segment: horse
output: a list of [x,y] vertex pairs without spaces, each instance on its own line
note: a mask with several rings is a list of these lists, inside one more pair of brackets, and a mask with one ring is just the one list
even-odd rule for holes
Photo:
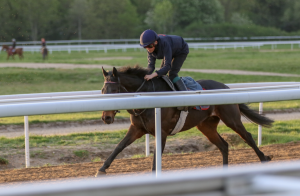
[[[245,128],[241,120],[241,114],[252,122],[267,127],[271,127],[274,121],[262,115],[251,109],[245,104],[231,104],[227,105],[212,105],[206,110],[196,110],[189,106],[186,122],[180,132],[188,130],[196,126],[198,130],[202,132],[221,152],[223,159],[223,166],[226,167],[228,163],[228,144],[218,133],[216,129],[221,119],[226,126],[230,128],[238,134],[254,150],[261,162],[270,161],[273,156],[265,156],[263,152],[258,148],[250,133]],[[107,72],[102,68],[103,75],[105,80],[102,90],[102,94],[140,92],[145,92],[172,91],[171,87],[161,78],[156,77],[148,81],[144,80],[144,76],[148,73],[148,70],[139,66],[130,67],[128,66],[119,68],[118,71],[114,66],[112,71]],[[105,175],[108,168],[119,153],[137,139],[148,133],[155,136],[155,113],[154,109],[145,109],[127,110],[130,114],[131,124],[126,135],[116,147],[98,171],[95,176]],[[175,107],[170,108],[161,108],[161,130],[162,154],[165,146],[167,137],[173,130],[180,116],[180,111]],[[200,80],[196,81],[206,90],[219,89],[230,89],[225,84],[212,80]],[[113,123],[117,111],[102,111],[102,120],[107,124]],[[154,152],[152,171],[156,171],[155,164],[155,154]]]
[[41,50],[42,56],[43,56],[43,60],[45,60],[47,57],[48,53],[48,49],[45,47],[44,46]]
[[14,55],[17,54],[18,54],[20,59],[24,58],[23,55],[23,48],[16,48],[14,52],[11,50],[13,49],[6,45],[3,45],[1,51],[6,50],[7,54],[7,61],[11,55],[14,60]]

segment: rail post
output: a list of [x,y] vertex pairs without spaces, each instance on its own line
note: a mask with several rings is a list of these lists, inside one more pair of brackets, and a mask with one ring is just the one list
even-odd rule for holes
[[161,175],[161,163],[162,155],[161,136],[161,108],[155,108],[155,132],[156,150],[156,177],[160,177]]
[[150,154],[150,148],[149,141],[150,143],[149,138],[149,134],[145,134],[145,153],[147,158]]
[[[260,125],[258,125],[258,146],[260,146],[262,141],[262,126]],[[259,104],[259,114],[262,114],[263,112],[263,104],[261,101]]]
[[30,159],[29,144],[29,129],[28,116],[24,116],[24,122],[25,138],[25,158],[26,168],[29,168],[30,166]]

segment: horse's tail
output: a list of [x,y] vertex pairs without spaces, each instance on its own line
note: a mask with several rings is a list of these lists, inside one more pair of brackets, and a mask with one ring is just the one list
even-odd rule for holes
[[239,104],[239,108],[243,116],[250,120],[251,121],[264,127],[271,127],[274,121],[262,115],[251,109],[245,104]]

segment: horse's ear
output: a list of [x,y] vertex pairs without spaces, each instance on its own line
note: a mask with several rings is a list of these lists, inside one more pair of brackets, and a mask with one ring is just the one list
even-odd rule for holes
[[103,66],[102,69],[103,75],[104,77],[108,76],[108,73],[104,70]]
[[118,77],[118,73],[116,68],[114,66],[113,69],[113,76],[117,78]]

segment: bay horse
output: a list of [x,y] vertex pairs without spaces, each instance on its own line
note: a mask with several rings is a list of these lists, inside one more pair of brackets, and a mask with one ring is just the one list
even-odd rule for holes
[[[241,115],[245,116],[248,120],[265,127],[271,127],[274,121],[257,113],[257,112],[251,109],[245,104],[233,104],[229,105],[211,105],[208,110],[195,110],[189,107],[189,112],[184,125],[180,132],[188,130],[196,126],[198,130],[202,132],[210,141],[217,146],[221,153],[223,158],[223,166],[228,165],[228,144],[218,133],[216,129],[221,119],[226,126],[230,128],[238,134],[254,150],[261,162],[270,161],[273,156],[265,156],[263,152],[258,148],[250,133],[245,128],[241,120]],[[172,91],[168,84],[161,78],[156,77],[148,81],[144,80],[144,76],[148,73],[147,69],[137,66],[133,67],[122,67],[117,70],[114,66],[112,71],[106,72],[102,67],[102,70],[105,80],[102,90],[102,94],[137,92],[145,92]],[[148,133],[155,136],[155,113],[154,109],[145,109],[129,110],[131,123],[127,133],[125,136],[110,155],[96,174],[96,176],[106,174],[106,170],[111,164],[115,158],[123,149],[131,144],[137,139]],[[167,137],[173,130],[179,118],[180,112],[175,106],[171,108],[161,108],[161,125],[162,153],[165,146]],[[205,90],[218,89],[230,89],[225,84],[211,80],[199,80],[198,82]],[[113,123],[117,111],[103,111],[102,116],[102,120],[107,124]],[[152,171],[155,171],[155,154],[154,152]]]
[[11,55],[14,60],[14,55],[18,54],[20,59],[24,58],[23,55],[23,48],[16,48],[14,52],[12,52],[12,48],[8,47],[10,46],[4,45],[3,44],[1,51],[5,50],[7,53],[7,61]]
[[47,57],[48,53],[48,49],[45,47],[44,46],[41,50],[42,56],[43,56],[43,60],[45,60]]

